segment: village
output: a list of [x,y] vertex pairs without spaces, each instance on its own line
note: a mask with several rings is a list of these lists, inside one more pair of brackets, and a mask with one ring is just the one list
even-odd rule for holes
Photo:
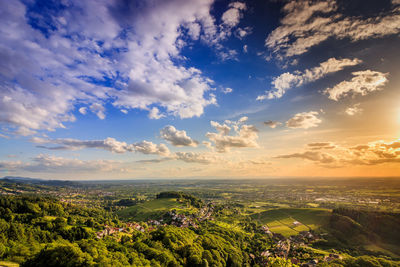
[[116,233],[129,233],[133,231],[138,231],[143,232],[147,231],[149,232],[153,230],[157,227],[162,226],[172,225],[183,228],[188,227],[198,228],[198,223],[207,220],[213,220],[212,216],[214,208],[215,207],[211,204],[200,209],[198,213],[189,215],[181,214],[177,213],[176,210],[171,210],[166,213],[163,218],[157,220],[153,219],[148,220],[146,224],[141,224],[134,222],[128,222],[125,227],[113,227],[108,225],[104,225],[104,229],[102,231],[96,232],[96,237],[99,239],[112,235]]
[[[275,244],[272,248],[261,253],[261,257],[267,262],[268,257],[281,257],[286,259],[290,258],[290,261],[294,264],[299,265],[301,261],[300,261],[299,257],[301,257],[300,252],[303,248],[307,248],[308,245],[322,237],[310,231],[302,231],[295,235],[285,238],[283,235],[271,232],[267,226],[262,226],[262,230],[266,234],[273,240]],[[339,254],[330,253],[328,257],[326,254],[323,259],[324,262],[330,262],[337,259],[343,258]],[[316,267],[319,261],[318,259],[310,259],[308,263],[304,263],[300,266],[305,267]]]

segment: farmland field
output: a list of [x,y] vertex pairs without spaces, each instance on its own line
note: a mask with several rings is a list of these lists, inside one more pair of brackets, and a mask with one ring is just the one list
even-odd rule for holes
[[272,231],[279,233],[285,236],[289,236],[297,233],[298,232],[317,229],[318,227],[322,227],[327,224],[331,211],[327,209],[306,209],[308,208],[296,209],[283,208],[281,209],[273,209],[251,215],[252,218],[256,220],[260,223],[267,225]]
[[133,218],[133,217],[137,220],[144,220],[156,218],[161,214],[166,212],[171,209],[185,209],[186,205],[177,201],[177,199],[171,198],[166,198],[164,199],[156,199],[135,205],[136,206],[129,207],[119,211],[118,215],[124,218]]

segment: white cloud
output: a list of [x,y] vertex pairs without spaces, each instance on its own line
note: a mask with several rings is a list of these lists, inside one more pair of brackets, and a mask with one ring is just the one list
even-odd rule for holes
[[174,59],[181,58],[179,54],[182,42],[181,30],[182,26],[189,29],[189,35],[196,39],[198,38],[199,28],[201,26],[200,38],[218,50],[218,54],[222,60],[236,58],[237,51],[230,49],[225,49],[219,43],[229,37],[237,19],[237,12],[244,8],[236,4],[231,4],[229,12],[223,15],[220,27],[215,26],[214,18],[210,15],[212,0],[202,1],[159,1],[155,4],[146,6],[139,14],[133,14],[128,18],[134,21],[136,35],[130,44],[126,58],[129,65],[129,84],[124,90],[116,91],[115,94],[118,99],[113,103],[117,106],[122,106],[128,108],[143,108],[155,103],[164,108],[167,113],[184,118],[200,116],[204,111],[205,106],[216,104],[216,97],[208,92],[211,90],[212,81],[202,75],[201,71],[192,67],[175,66]]
[[212,149],[212,143],[208,141],[203,141],[202,144],[207,147],[207,148]]
[[210,123],[212,127],[214,127],[220,134],[224,135],[228,135],[231,129],[232,128],[225,124],[220,125],[222,124],[219,123],[214,121],[211,121]]
[[119,172],[123,172],[129,169],[129,166],[127,166],[122,162],[113,161],[109,160],[89,160],[87,161],[74,158],[66,158],[43,154],[40,154],[32,159],[32,161],[26,163],[19,161],[4,161],[0,162],[0,170],[5,170],[9,172],[25,171],[32,172],[64,173],[69,173],[73,172],[84,173],[88,172],[92,173],[105,172],[110,172],[114,171]]
[[[365,165],[369,166],[376,165],[393,163],[400,164],[400,140],[395,140],[391,142],[385,142],[381,140],[363,144],[350,147],[343,147],[337,146],[330,142],[311,143],[307,145],[314,151],[307,151],[296,153],[292,153],[284,155],[280,155],[274,158],[296,158],[310,160],[321,164],[325,167],[345,168],[356,165]],[[323,149],[329,149],[330,153],[327,153],[314,150],[321,150]]]
[[328,164],[336,162],[336,158],[329,154],[320,152],[318,151],[305,151],[307,152],[289,154],[285,155],[281,155],[276,157],[277,158],[295,158],[306,159],[311,161],[320,162],[318,163]]
[[220,159],[214,155],[210,154],[203,153],[185,152],[177,152],[173,155],[175,155],[175,159],[181,160],[188,163],[192,163],[209,164],[217,162],[221,162],[221,159]]
[[252,32],[252,28],[250,27],[241,28],[239,27],[235,32],[236,37],[240,39],[242,39],[248,35],[250,35]]
[[304,112],[295,114],[293,117],[286,122],[286,126],[290,128],[301,128],[306,129],[314,127],[316,127],[323,121],[316,116],[320,113],[314,111],[310,111],[308,112]]
[[147,141],[143,141],[141,142],[132,144],[133,148],[134,146],[135,151],[140,152],[144,154],[154,154],[162,156],[166,156],[170,155],[170,152],[168,148],[165,144],[155,144],[151,142]]
[[311,143],[307,144],[308,147],[313,150],[331,149],[333,149],[337,147],[334,143],[330,142],[314,142],[316,143]]
[[[1,2],[0,31],[2,37],[0,41],[0,73],[2,77],[0,84],[0,121],[6,123],[13,128],[24,127],[33,131],[41,129],[52,130],[59,127],[63,127],[62,122],[75,120],[70,111],[74,109],[74,105],[81,100],[91,101],[101,96],[106,91],[105,87],[89,83],[83,77],[91,77],[95,79],[100,79],[105,75],[112,75],[113,71],[106,59],[95,56],[96,42],[97,38],[104,38],[105,44],[118,33],[114,31],[116,25],[102,10],[98,10],[95,16],[86,16],[85,12],[93,5],[88,2],[79,2],[65,15],[70,28],[67,28],[58,21],[53,21],[56,30],[52,31],[47,38],[38,30],[32,28],[28,23],[30,16],[42,19],[38,14],[27,13],[26,7],[18,1],[11,2]],[[83,33],[88,35],[74,42],[64,36],[68,35],[81,34],[76,32],[78,23],[85,23],[85,27],[79,28],[79,33],[96,25],[103,30]],[[99,17],[107,21],[107,25],[100,21]],[[76,12],[78,8],[82,12]]]
[[220,51],[218,54],[218,55],[222,61],[233,59],[237,59],[238,52],[237,51],[232,49],[227,49],[229,50]]
[[331,58],[326,61],[319,64],[320,65],[311,69],[306,69],[304,72],[296,71],[293,73],[286,72],[277,77],[273,78],[272,84],[274,89],[270,91],[267,91],[265,95],[261,95],[257,97],[257,100],[280,98],[284,95],[286,91],[292,88],[298,87],[303,85],[320,79],[330,73],[333,73],[342,70],[346,67],[353,66],[361,63],[362,61],[356,58],[354,59],[341,59]]
[[226,88],[225,88],[221,91],[225,94],[232,93],[233,91],[233,89],[228,87]]
[[[129,1],[71,1],[67,8],[55,11],[50,9],[44,14],[33,9],[27,9],[28,2],[15,1],[0,2],[0,33],[2,37],[0,42],[0,121],[14,130],[21,126],[33,132],[39,130],[52,130],[63,126],[63,122],[74,121],[72,114],[76,106],[80,106],[79,110],[83,115],[89,109],[101,119],[105,119],[105,103],[113,105],[121,110],[138,109],[149,110],[152,106],[149,116],[154,119],[163,116],[156,112],[154,105],[165,110],[165,114],[186,118],[203,115],[205,106],[217,104],[216,96],[211,93],[213,81],[203,75],[199,69],[179,63],[181,50],[189,40],[201,40],[221,52],[221,59],[236,58],[237,51],[225,48],[220,44],[231,35],[246,8],[245,4],[237,2],[230,4],[227,12],[223,16],[221,25],[217,25],[210,12],[214,0],[164,1],[160,0],[143,2],[139,8]],[[31,21],[47,21],[38,29],[31,26]],[[182,29],[187,29],[187,36]]]
[[156,107],[152,107],[149,112],[148,117],[151,119],[159,119],[165,117],[165,115],[161,113],[160,112],[158,108]]
[[60,146],[52,147],[46,147],[42,146],[40,147],[55,150],[78,150],[88,148],[95,148],[102,149],[116,153],[123,153],[130,152],[134,151],[133,147],[125,142],[121,142],[109,137],[103,140],[88,140],[66,139],[48,139],[36,137],[32,137],[30,141],[39,144],[55,144]]
[[400,33],[400,7],[394,6],[391,11],[370,18],[348,17],[338,12],[338,7],[336,1],[321,1],[317,2],[303,1],[289,1],[283,8],[285,16],[281,21],[281,25],[269,34],[264,44],[280,58],[294,56],[302,54],[306,52],[312,47],[317,45],[331,37],[339,39],[349,38],[352,41],[356,41],[396,34]]
[[14,171],[20,168],[20,167],[24,165],[24,163],[20,161],[0,161],[0,170],[4,170],[8,172]]
[[98,118],[102,120],[105,119],[105,109],[102,105],[98,103],[95,103],[90,106],[90,110],[97,115]]
[[241,11],[246,10],[246,4],[244,3],[238,2],[234,2],[230,4],[229,5],[229,9],[223,13],[222,17],[221,18],[223,25],[223,26],[232,28],[238,25],[242,15]]
[[265,125],[270,127],[271,128],[275,128],[283,123],[280,122],[278,121],[267,120],[269,121],[265,121],[264,124]]
[[190,23],[186,26],[188,29],[188,33],[191,37],[194,40],[198,40],[200,36],[201,30],[201,26],[197,23]]
[[21,126],[15,131],[13,132],[18,135],[27,136],[32,135],[36,133],[37,132],[29,129],[29,128],[22,126]]
[[182,130],[181,131],[177,130],[174,126],[168,125],[161,130],[160,133],[161,138],[171,143],[172,145],[180,147],[183,146],[190,146],[195,147],[198,145],[198,141],[194,140],[188,136],[187,137],[186,131]]
[[[41,144],[40,148],[43,148],[53,150],[78,150],[88,148],[92,148],[103,149],[114,153],[139,152],[145,154],[154,154],[164,156],[170,155],[169,149],[163,144],[155,144],[151,142],[146,140],[136,143],[129,144],[125,142],[118,141],[115,139],[109,137],[103,140],[88,140],[66,139],[47,139],[43,138],[33,137],[30,141],[39,144]],[[59,146],[52,146],[54,147],[43,146],[43,144],[55,144]]]
[[79,112],[83,115],[86,115],[87,113],[87,108],[86,107],[83,107],[79,108]]
[[[219,132],[217,133],[208,132],[206,135],[210,141],[214,143],[217,151],[221,153],[227,152],[232,148],[258,147],[257,141],[258,137],[258,131],[256,127],[252,125],[241,124],[246,121],[248,117],[243,117],[235,122],[230,121],[226,121],[222,125],[215,121],[211,121],[211,125]],[[228,135],[232,128],[236,134],[235,136]],[[229,124],[230,126],[226,125]]]
[[243,47],[243,51],[244,53],[248,53],[248,45],[244,45]]
[[364,109],[360,108],[360,103],[357,103],[350,107],[346,108],[345,113],[350,116],[354,116],[355,115],[360,114],[364,111],[362,110]]
[[[222,61],[229,60],[237,60],[237,51],[232,49],[226,48],[220,43],[232,36],[233,31],[236,37],[241,39],[245,37],[246,35],[251,33],[251,27],[246,27],[243,29],[239,28],[234,31],[238,25],[243,16],[243,12],[248,8],[245,3],[238,2],[234,2],[229,4],[228,9],[223,13],[221,17],[221,21],[220,25],[211,31],[208,31],[204,36],[203,40],[207,43],[211,45],[216,48],[217,54]],[[240,36],[243,35],[243,37]]]
[[387,74],[376,71],[366,70],[352,73],[354,77],[349,81],[344,81],[338,84],[331,88],[326,89],[323,93],[327,94],[330,99],[337,101],[342,98],[351,94],[353,95],[360,94],[363,96],[375,91],[382,90],[382,88],[387,82]]

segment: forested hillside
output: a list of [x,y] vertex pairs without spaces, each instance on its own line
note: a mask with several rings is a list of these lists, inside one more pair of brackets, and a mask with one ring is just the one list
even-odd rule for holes
[[[398,213],[370,211],[360,209],[338,208],[333,210],[313,208],[268,208],[255,213],[246,205],[231,201],[223,202],[205,201],[186,192],[174,191],[159,192],[146,199],[139,195],[133,197],[102,191],[103,196],[91,197],[68,193],[78,200],[61,198],[44,193],[59,189],[38,185],[21,185],[31,190],[43,189],[41,196],[24,193],[0,196],[0,266],[106,266],[361,266],[400,266],[398,235],[400,226]],[[11,183],[12,191],[15,186]]]

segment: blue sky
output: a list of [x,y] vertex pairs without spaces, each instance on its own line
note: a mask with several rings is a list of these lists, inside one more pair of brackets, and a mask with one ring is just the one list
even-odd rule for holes
[[230,178],[321,176],[393,176],[399,172],[400,152],[399,62],[400,4],[399,0],[385,1],[196,1],[171,0],[165,1],[3,1],[0,10],[0,172],[4,175],[19,175],[58,179],[78,179],[219,177]]

